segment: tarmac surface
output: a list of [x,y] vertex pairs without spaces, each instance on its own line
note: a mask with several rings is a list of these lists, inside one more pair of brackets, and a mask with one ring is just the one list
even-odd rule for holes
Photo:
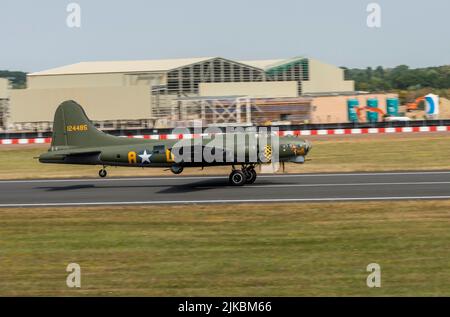
[[432,172],[359,173],[259,175],[255,184],[241,187],[229,186],[227,176],[177,176],[133,178],[26,180],[0,181],[0,207],[24,207],[122,205],[226,203],[326,202],[341,201],[362,201],[450,199],[450,171]]

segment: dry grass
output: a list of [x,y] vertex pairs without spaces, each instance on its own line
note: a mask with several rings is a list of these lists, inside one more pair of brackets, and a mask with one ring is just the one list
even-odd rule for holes
[[[257,205],[207,205],[195,206],[70,208],[60,209],[0,209],[0,295],[108,295],[189,296],[314,296],[318,295],[379,296],[395,295],[406,296],[450,295],[450,201],[431,201],[427,202],[387,202]],[[78,290],[68,289],[65,284],[67,263],[78,262],[82,268],[82,288]],[[366,285],[366,266],[373,262],[380,263],[382,270],[382,289],[369,289]]]

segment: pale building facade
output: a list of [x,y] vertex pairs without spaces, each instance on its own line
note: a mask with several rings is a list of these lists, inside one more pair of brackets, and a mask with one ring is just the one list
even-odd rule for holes
[[193,97],[244,96],[251,98],[296,98],[318,93],[349,93],[354,91],[354,82],[344,80],[344,71],[338,67],[326,64],[313,59],[303,57],[283,60],[235,61],[219,57],[136,61],[85,62],[28,74],[27,79],[27,89],[11,90],[10,123],[17,127],[26,125],[35,126],[43,125],[50,126],[56,107],[65,100],[75,100],[83,106],[91,119],[100,123],[120,121],[127,125],[133,124],[147,127],[158,126],[157,120],[178,121],[181,106],[180,99]]
[[6,123],[8,115],[9,109],[9,96],[10,92],[9,85],[9,81],[8,79],[0,78],[0,130],[2,130],[6,128]]

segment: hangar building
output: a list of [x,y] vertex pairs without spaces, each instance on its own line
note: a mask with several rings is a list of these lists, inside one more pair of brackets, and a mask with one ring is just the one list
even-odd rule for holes
[[[76,100],[85,108],[90,118],[106,128],[111,125],[142,126],[149,127],[170,126],[178,122],[197,118],[204,119],[212,111],[216,114],[226,112],[235,120],[237,112],[244,117],[243,122],[250,122],[248,111],[255,111],[262,108],[258,105],[272,105],[283,104],[298,105],[297,120],[311,120],[311,97],[318,94],[350,94],[354,92],[354,82],[344,80],[344,71],[338,67],[321,62],[314,59],[301,57],[284,60],[235,61],[219,57],[136,61],[83,62],[28,74],[27,79],[27,89],[11,90],[10,123],[16,126],[30,125],[34,128],[43,128],[50,125],[56,108],[62,101],[69,99]],[[289,119],[289,113],[280,113],[278,120]]]
[[5,125],[9,107],[9,80],[4,78],[0,78],[0,131],[3,130],[3,129]]

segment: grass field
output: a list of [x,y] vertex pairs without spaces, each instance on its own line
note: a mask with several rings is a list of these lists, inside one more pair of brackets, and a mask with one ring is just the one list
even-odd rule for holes
[[[417,134],[383,135],[344,137],[331,136],[329,137],[309,138],[313,143],[313,149],[308,157],[309,161],[303,165],[287,164],[287,172],[324,172],[408,170],[427,170],[448,169],[450,165],[450,134],[443,133],[439,134]],[[0,179],[36,178],[73,177],[96,177],[99,167],[40,164],[34,157],[47,150],[48,146],[0,146]],[[122,168],[109,168],[109,176],[135,176],[158,175],[170,175],[170,172],[159,169]],[[229,174],[229,168],[208,168],[204,171],[197,169],[188,169],[182,174]]]
[[[403,201],[317,204],[219,205],[101,207],[93,208],[0,209],[0,295],[66,295],[209,296],[330,296],[337,295],[360,296],[450,296],[450,201]],[[288,172],[315,172],[433,170],[449,169],[450,134],[404,134],[390,136],[332,137],[310,138],[315,145],[306,165],[288,165]],[[98,167],[69,166],[39,164],[33,157],[46,150],[47,146],[0,146],[0,179],[74,177],[96,177]],[[82,267],[82,289],[66,288],[66,266],[74,261]],[[160,169],[110,168],[110,176],[172,175]],[[382,288],[370,290],[366,285],[367,265],[374,262],[382,267]],[[229,169],[211,168],[205,171],[211,174],[227,174]],[[186,174],[204,174],[198,169],[188,170]]]
[[[450,201],[430,201],[426,202],[378,202],[315,204],[176,206],[154,207],[121,207],[49,209],[0,209],[0,295],[82,295],[241,296],[366,295],[371,296],[450,295]],[[81,289],[68,289],[65,284],[67,263],[80,263],[82,272]],[[382,288],[370,290],[366,285],[366,266],[373,262],[380,264],[382,272]]]

